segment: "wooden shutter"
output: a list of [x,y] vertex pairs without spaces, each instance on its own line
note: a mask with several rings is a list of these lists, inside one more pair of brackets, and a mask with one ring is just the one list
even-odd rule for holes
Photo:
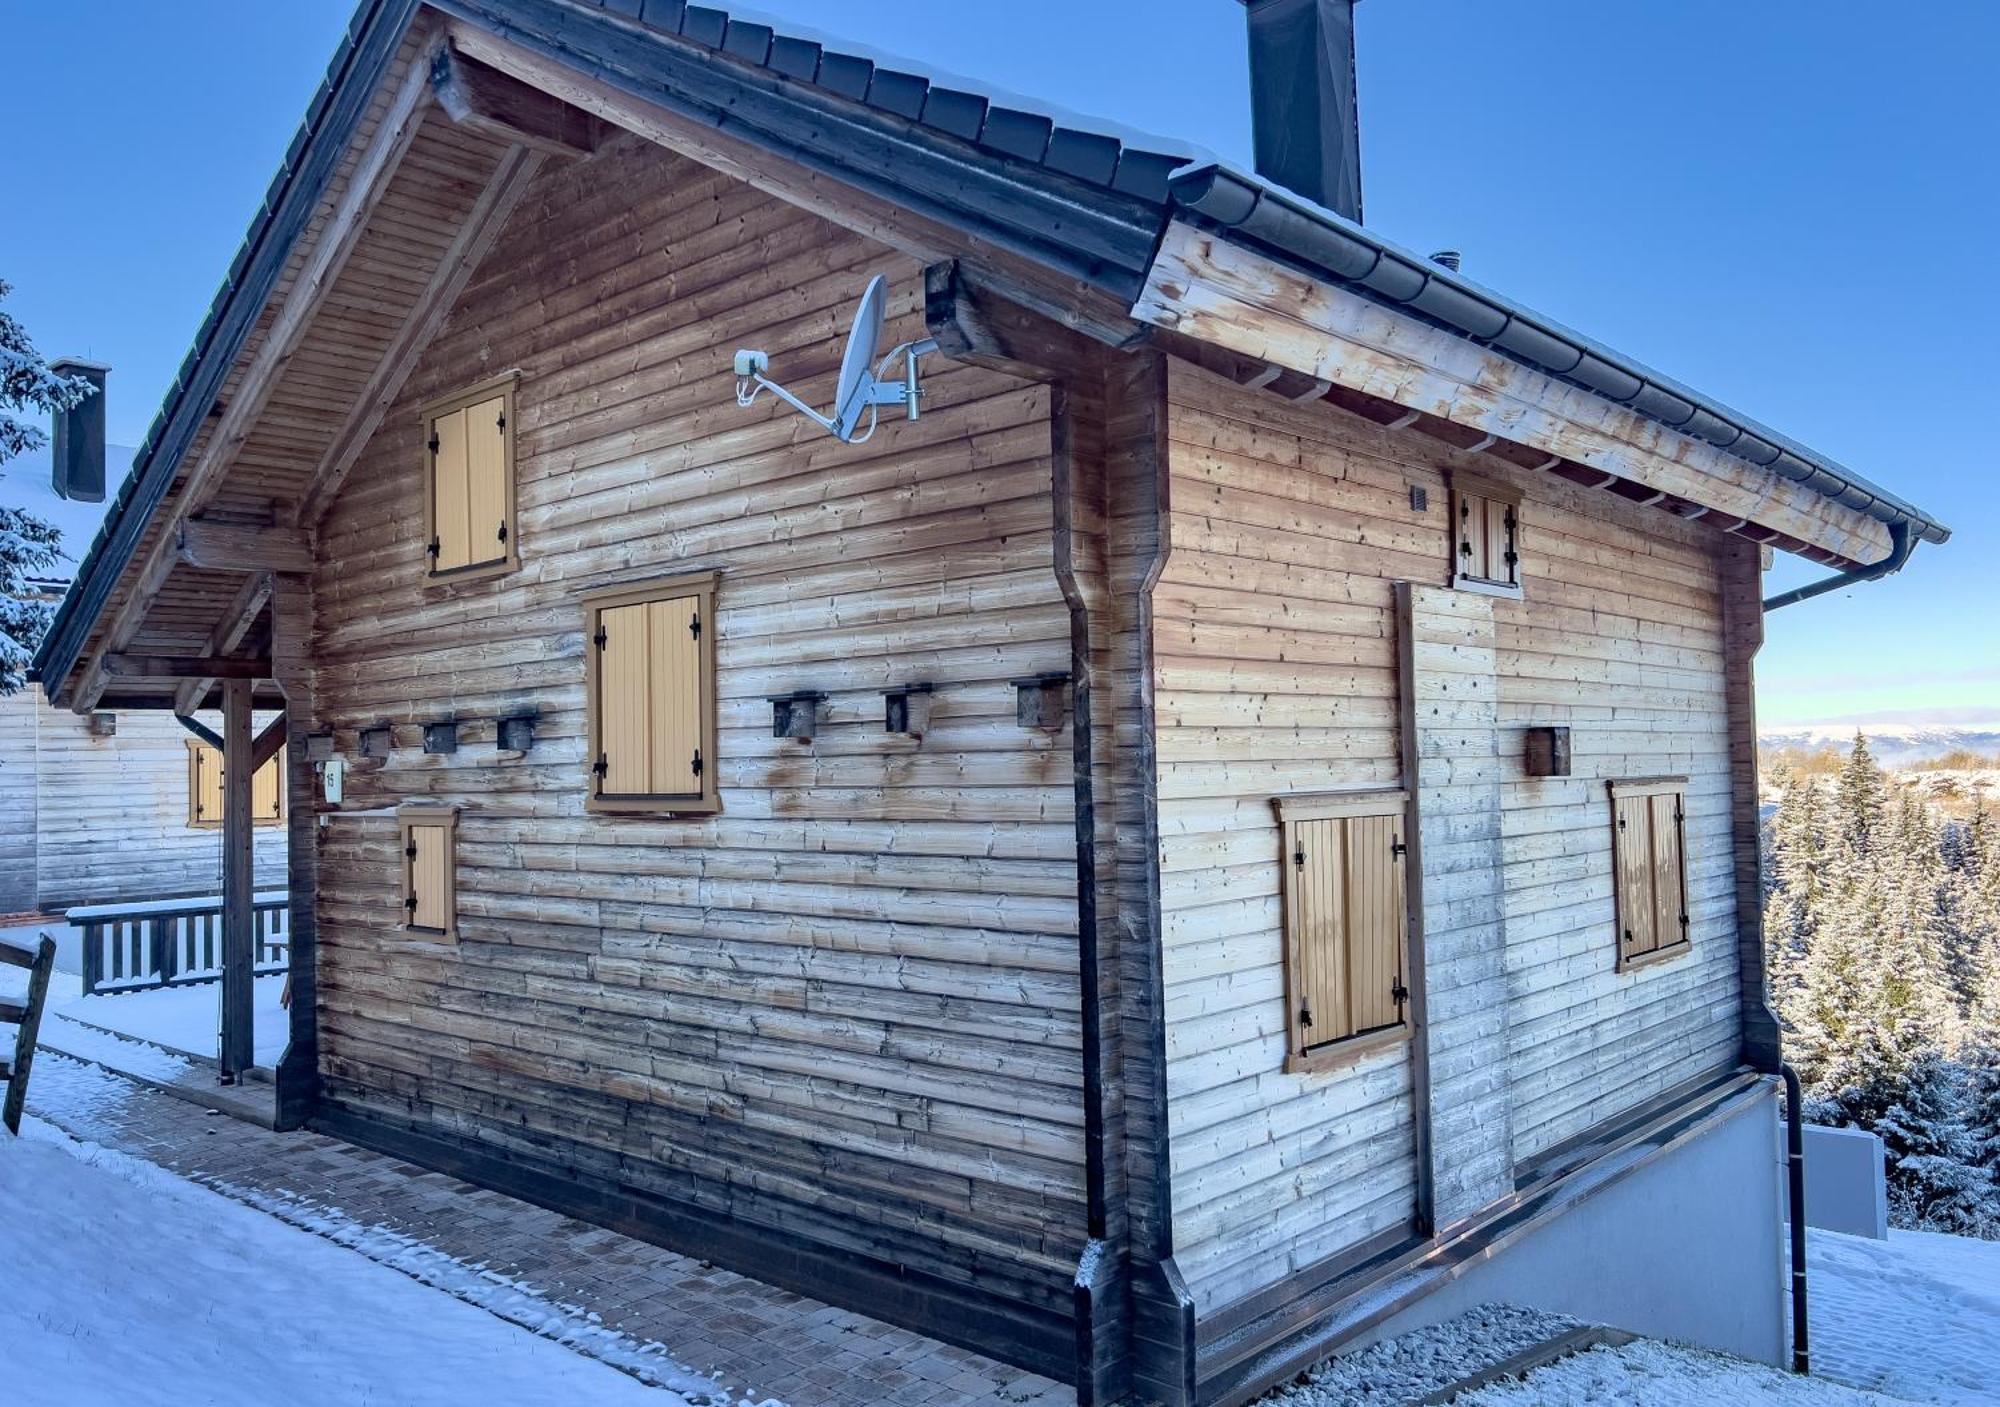
[[665,588],[665,595],[635,600],[640,593],[620,593],[592,610],[593,676],[594,798],[601,801],[712,802],[713,715],[711,650],[706,619],[712,598],[705,585],[694,590]]
[[219,752],[206,744],[189,741],[189,824],[205,826],[222,824],[224,802],[222,776],[222,759]]
[[254,821],[267,822],[281,820],[283,813],[285,751],[283,748],[254,773],[252,787],[252,817]]
[[1452,572],[1454,584],[1483,588],[1500,587],[1512,590],[1520,586],[1518,546],[1518,492],[1509,486],[1454,472],[1452,487],[1452,508],[1454,535]]
[[1487,500],[1473,493],[1459,493],[1458,497],[1458,574],[1472,579],[1483,580],[1490,579],[1486,517]]
[[466,411],[461,408],[435,416],[431,421],[432,491],[432,538],[430,546],[434,572],[441,573],[462,569],[472,562],[470,518],[469,453]]
[[456,864],[455,859],[456,811],[451,808],[424,807],[399,814],[403,869],[403,927],[424,933],[449,937],[455,936],[456,902]]
[[1684,832],[1684,777],[1610,782],[1613,817],[1613,863],[1619,966],[1680,949],[1691,937],[1687,904]]
[[1404,848],[1405,804],[1401,793],[1281,799],[1276,803],[1283,822],[1289,1025],[1293,1061],[1352,1037],[1401,1028],[1405,1021],[1404,963],[1407,939]]
[[467,531],[469,565],[478,565],[506,560],[511,532],[511,505],[507,502],[506,399],[496,396],[468,406],[464,412],[467,453]]

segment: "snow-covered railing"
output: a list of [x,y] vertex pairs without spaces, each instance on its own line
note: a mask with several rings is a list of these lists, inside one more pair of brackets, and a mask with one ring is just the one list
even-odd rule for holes
[[[222,900],[219,895],[131,904],[82,906],[68,910],[64,917],[82,933],[82,994],[122,992],[220,980],[222,969]],[[284,972],[289,964],[288,895],[280,890],[253,895],[254,969],[259,973]]]

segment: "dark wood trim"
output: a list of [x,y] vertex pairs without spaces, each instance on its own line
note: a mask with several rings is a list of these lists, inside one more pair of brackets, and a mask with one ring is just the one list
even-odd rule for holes
[[1781,1029],[1771,1005],[1762,915],[1764,902],[1754,663],[1764,639],[1763,550],[1749,543],[1725,538],[1719,541],[1724,642],[1725,701],[1730,754],[1732,862],[1742,1021],[1742,1058],[1749,1067],[1774,1074],[1783,1060]]
[[104,657],[103,666],[110,678],[181,679],[212,679],[228,681],[252,681],[271,677],[271,667],[268,659],[245,659],[228,657],[192,656],[185,657],[111,653]]
[[1066,1382],[1074,1367],[1073,1327],[1069,1318],[869,1256],[812,1241],[789,1231],[603,1180],[576,1168],[516,1152],[502,1153],[450,1135],[419,1131],[328,1099],[310,1123],[314,1130],[720,1266],[805,1295],[839,1305]]
[[181,564],[203,570],[256,574],[275,571],[298,572],[310,570],[312,559],[310,546],[297,530],[283,526],[222,523],[188,518],[179,525],[175,556]]
[[219,752],[223,750],[223,741],[222,737],[194,718],[184,713],[176,712],[175,719],[195,739]]
[[286,731],[284,792],[287,836],[289,1043],[276,1065],[274,1127],[282,1131],[303,1127],[315,1112],[320,1094],[316,938],[319,819],[318,772],[306,740],[317,727],[311,668],[312,606],[309,577],[281,576],[273,578],[270,605],[274,667],[285,696],[282,718]]
[[248,682],[228,679],[223,685],[223,728],[222,921],[221,1038],[218,1063],[224,1083],[233,1083],[254,1064],[254,914],[253,787],[254,779],[251,693]]

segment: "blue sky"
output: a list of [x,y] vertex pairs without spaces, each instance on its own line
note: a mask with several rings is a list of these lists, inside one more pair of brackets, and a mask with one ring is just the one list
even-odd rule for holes
[[[1370,226],[1415,249],[1462,248],[1469,274],[1758,417],[1931,509],[1957,530],[1947,547],[1921,549],[1902,576],[1772,615],[1758,674],[1765,723],[1933,716],[2000,717],[2000,502],[1993,329],[2000,324],[2000,192],[1999,5],[1963,0],[1894,7],[1810,0],[1519,0],[1370,0],[1358,9],[1365,196]],[[111,439],[131,445],[143,435],[353,8],[343,0],[69,1],[0,7],[0,49],[12,59],[0,99],[0,278],[45,354],[87,354],[112,364]],[[1013,89],[1199,143],[1247,165],[1249,138],[1242,14],[1236,0],[986,0],[943,7],[901,0],[767,0],[758,8]],[[1820,569],[1781,560],[1774,586],[1810,579]]]

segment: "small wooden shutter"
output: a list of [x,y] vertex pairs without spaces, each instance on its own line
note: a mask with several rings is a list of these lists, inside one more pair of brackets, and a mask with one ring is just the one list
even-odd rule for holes
[[602,609],[598,614],[600,779],[599,795],[609,797],[685,797],[702,795],[705,760],[702,756],[703,714],[707,693],[700,637],[701,598],[691,595]]
[[474,560],[470,524],[469,450],[466,411],[461,408],[434,417],[431,423],[431,437],[433,512],[432,571],[442,573],[466,567]]
[[1301,1053],[1353,1036],[1400,1025],[1404,1019],[1403,961],[1406,941],[1404,815],[1390,813],[1289,820],[1284,828],[1289,871],[1285,895],[1292,977],[1294,1048]]
[[252,788],[252,820],[267,822],[281,819],[285,774],[285,750],[282,749],[254,773]]
[[406,908],[410,927],[443,933],[450,931],[454,903],[449,848],[452,830],[449,825],[433,823],[412,823],[407,828],[405,862],[408,867]]
[[467,452],[467,551],[469,564],[476,565],[505,560],[512,528],[506,490],[506,400],[497,396],[476,403],[463,411]]
[[1626,960],[1656,950],[1655,913],[1652,898],[1651,798],[1643,795],[1617,797],[1614,801],[1615,823],[1615,879],[1621,954]]
[[1679,793],[1661,793],[1650,797],[1650,830],[1654,945],[1656,950],[1678,944],[1690,936],[1686,909],[1682,830],[1683,801]]
[[1456,580],[1511,587],[1520,586],[1518,546],[1518,494],[1507,486],[1466,475],[1454,475],[1452,498],[1455,527],[1453,571]]
[[217,750],[205,744],[197,743],[190,748],[190,825],[218,825],[222,822],[224,805],[221,755]]

